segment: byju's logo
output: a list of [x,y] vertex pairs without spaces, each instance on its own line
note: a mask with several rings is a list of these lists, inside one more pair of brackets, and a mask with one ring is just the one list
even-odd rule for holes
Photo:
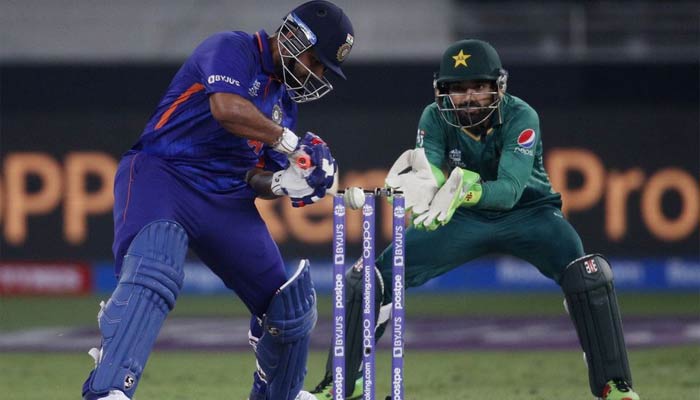
[[241,85],[239,81],[231,77],[223,75],[211,75],[207,78],[207,82],[210,84],[214,84],[213,83],[222,81],[229,84],[240,87]]

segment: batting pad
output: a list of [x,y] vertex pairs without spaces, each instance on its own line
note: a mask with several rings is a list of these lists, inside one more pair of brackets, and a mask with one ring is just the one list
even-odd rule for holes
[[563,275],[560,283],[565,295],[569,313],[574,324],[582,347],[585,354],[588,367],[590,389],[594,395],[600,397],[604,386],[610,379],[623,379],[631,385],[632,381],[622,327],[621,318],[613,282],[613,272],[608,262],[602,255],[594,254],[579,258],[568,265]]
[[128,397],[132,398],[157,336],[167,315],[173,308],[184,279],[183,265],[188,246],[188,239],[185,230],[178,224],[172,221],[160,220],[148,224],[135,236],[124,258],[120,280],[110,299],[100,312],[98,318],[102,339],[101,348],[96,358],[96,368],[91,374],[83,390],[84,399],[90,399],[114,389],[123,391]]
[[316,296],[309,269],[309,260],[302,260],[296,272],[277,292],[273,298],[263,319],[263,333],[256,347],[256,354],[259,368],[268,386],[267,398],[277,400],[293,400],[302,388],[306,372],[306,366],[310,334],[317,321]]

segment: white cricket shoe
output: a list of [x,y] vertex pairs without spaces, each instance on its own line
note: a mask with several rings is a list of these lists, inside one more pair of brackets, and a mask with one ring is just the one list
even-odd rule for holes
[[300,393],[296,396],[295,400],[316,400],[316,397],[312,394],[306,391],[303,390],[299,392]]
[[117,390],[113,390],[109,392],[107,396],[99,398],[98,400],[131,400],[121,391]]

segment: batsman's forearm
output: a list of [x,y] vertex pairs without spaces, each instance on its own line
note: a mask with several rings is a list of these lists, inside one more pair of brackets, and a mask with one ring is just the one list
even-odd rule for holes
[[260,169],[251,169],[246,175],[246,181],[256,192],[259,198],[266,199],[274,199],[281,197],[274,194],[271,189],[272,179],[273,173],[269,171],[265,171]]
[[259,141],[271,145],[277,141],[283,132],[283,127],[270,120],[263,114],[249,101],[237,95],[226,93],[215,93],[210,96],[210,108],[213,116],[226,130],[237,136]]

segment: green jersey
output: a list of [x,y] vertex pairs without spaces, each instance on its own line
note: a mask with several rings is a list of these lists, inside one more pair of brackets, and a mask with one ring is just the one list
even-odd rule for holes
[[543,153],[539,119],[535,110],[522,100],[507,93],[500,103],[498,109],[490,118],[491,126],[483,135],[478,135],[464,128],[453,127],[444,121],[435,103],[428,105],[421,116],[418,128],[417,147],[423,147],[430,163],[436,167],[449,170],[458,167],[479,173],[482,179],[482,196],[478,203],[471,208],[477,210],[500,212],[547,203],[561,207],[561,197],[552,187],[543,165]]

